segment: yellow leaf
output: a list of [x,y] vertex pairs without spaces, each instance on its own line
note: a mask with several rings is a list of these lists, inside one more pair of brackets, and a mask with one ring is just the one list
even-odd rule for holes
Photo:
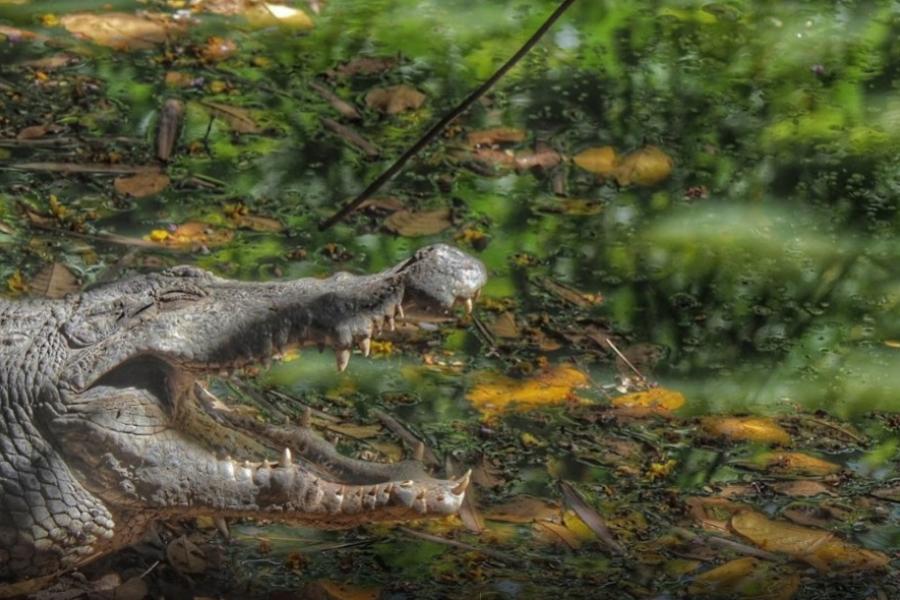
[[184,248],[209,247],[227,244],[233,237],[233,232],[229,230],[215,229],[205,223],[190,221],[176,227],[172,232],[160,229],[154,230],[145,238],[169,247]]
[[27,291],[28,286],[21,272],[17,269],[7,280],[7,286],[10,291],[16,293],[21,293]]
[[841,571],[846,572],[881,568],[888,564],[889,558],[882,553],[861,548],[840,539],[830,532],[797,525],[783,521],[772,520],[757,512],[748,510],[734,515],[730,523],[733,530],[759,547],[768,551],[787,554],[795,559],[803,560],[823,572]]
[[621,186],[633,184],[644,186],[650,186],[661,182],[668,178],[671,173],[673,165],[672,159],[656,146],[648,146],[627,155],[623,158],[615,171],[615,177]]
[[757,456],[754,462],[759,466],[769,470],[781,473],[810,475],[817,476],[832,474],[840,471],[841,466],[810,455],[798,452],[767,452]]
[[575,156],[573,160],[575,164],[585,170],[602,176],[606,176],[614,174],[618,166],[617,156],[615,150],[610,146],[586,149]]
[[759,560],[752,557],[745,557],[730,561],[696,576],[690,592],[695,593],[708,593],[721,588],[732,588],[734,584],[748,575],[757,567]]
[[156,229],[151,231],[147,238],[151,241],[158,242],[165,241],[169,236],[168,231],[161,229]]
[[638,407],[657,408],[670,411],[676,410],[685,404],[684,396],[679,392],[660,387],[647,390],[627,394],[612,399],[612,405],[615,407]]
[[380,594],[378,588],[363,587],[345,583],[339,583],[326,580],[320,580],[315,583],[326,593],[328,598],[332,600],[376,600]]
[[709,434],[734,440],[787,445],[792,441],[789,433],[782,428],[771,419],[754,417],[708,417],[701,421],[703,429]]
[[511,407],[521,410],[528,410],[544,405],[560,404],[572,398],[574,389],[588,385],[588,377],[576,368],[566,365],[561,365],[547,370],[532,378],[519,380],[489,372],[484,372],[479,375],[480,380],[467,395],[468,400],[486,417],[492,417]]
[[274,25],[304,30],[312,29],[314,24],[311,18],[302,10],[286,5],[270,3],[250,4],[243,15],[253,27],[269,27]]

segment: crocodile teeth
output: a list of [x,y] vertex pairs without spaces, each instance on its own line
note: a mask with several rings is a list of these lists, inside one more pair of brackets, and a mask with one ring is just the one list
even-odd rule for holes
[[414,460],[421,462],[424,458],[425,450],[425,444],[421,441],[417,441],[414,451]]
[[360,340],[359,345],[362,352],[365,357],[369,357],[371,349],[371,341],[369,337],[367,337]]
[[388,326],[389,331],[393,332],[396,329],[395,320],[393,316],[386,316],[385,320]]
[[466,313],[470,315],[473,311],[473,302],[472,298],[466,298],[465,301]]
[[396,315],[400,317],[399,318],[403,319],[405,318],[405,314],[401,304],[396,305]]
[[306,406],[300,418],[300,426],[307,429],[311,426],[312,412],[311,408],[308,406]]
[[466,490],[469,484],[472,471],[469,469],[457,482],[455,486],[451,490],[451,492],[457,495],[462,495]]
[[349,363],[351,354],[350,350],[345,348],[337,351],[336,356],[337,368],[338,372],[343,372],[347,367]]
[[234,463],[229,456],[225,458],[221,465],[224,476],[229,479],[234,480],[235,478],[235,472]]
[[378,319],[374,319],[372,320],[373,326],[373,328],[376,334],[380,334],[382,330],[382,324],[380,320]]
[[280,462],[280,466],[285,468],[289,468],[292,464],[292,454],[289,448],[285,447],[282,454]]
[[226,539],[230,538],[230,532],[226,521],[224,517],[219,516],[214,518],[214,522],[216,526],[219,531]]

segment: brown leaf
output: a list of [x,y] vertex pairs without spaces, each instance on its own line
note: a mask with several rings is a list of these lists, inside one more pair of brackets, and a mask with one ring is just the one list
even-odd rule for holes
[[498,127],[485,130],[470,132],[467,137],[468,144],[473,147],[486,146],[490,146],[502,143],[516,143],[524,141],[526,137],[525,132],[521,129],[505,127]]
[[157,132],[157,157],[162,161],[168,161],[171,157],[173,151],[180,131],[184,114],[184,104],[179,100],[170,98],[166,100],[161,111]]
[[381,73],[393,67],[398,62],[396,58],[390,58],[368,57],[363,56],[355,58],[349,62],[338,67],[329,73],[331,76],[350,77],[358,75],[372,75]]
[[823,572],[848,572],[884,568],[889,562],[889,558],[880,552],[864,549],[839,539],[830,532],[796,525],[782,521],[772,520],[757,512],[748,510],[737,514],[732,517],[730,525],[733,530],[764,550],[786,554],[795,559],[803,560]]
[[200,50],[200,54],[203,59],[208,62],[218,62],[229,58],[237,52],[237,45],[233,40],[224,38],[217,36],[211,36]]
[[414,110],[419,108],[424,103],[426,96],[412,87],[403,84],[386,88],[374,88],[367,94],[365,100],[368,107],[375,109],[387,114],[396,114],[408,110]]
[[512,523],[528,523],[539,520],[544,520],[561,522],[560,506],[556,503],[529,495],[520,495],[502,504],[493,506],[484,511],[484,516],[487,520]]
[[704,530],[721,533],[729,533],[728,523],[734,515],[750,509],[747,505],[731,501],[724,498],[710,497],[689,497],[685,501],[689,514]]
[[385,221],[385,227],[392,232],[408,237],[424,236],[437,234],[451,226],[451,211],[447,208],[443,208],[432,211],[414,212],[406,210],[400,210],[390,215]]
[[543,287],[558,297],[578,307],[587,308],[595,306],[602,303],[604,299],[602,295],[598,293],[593,293],[583,292],[572,287],[549,278],[545,277],[540,279],[540,282]]
[[165,173],[159,172],[151,172],[147,173],[141,173],[127,177],[119,177],[114,180],[114,186],[117,192],[137,198],[142,198],[152,196],[157,194],[164,190],[170,183],[170,179]]
[[496,337],[503,338],[518,338],[521,333],[516,323],[515,314],[509,311],[499,314],[491,327],[491,331]]
[[520,171],[524,171],[536,168],[541,168],[548,169],[557,165],[561,162],[562,158],[560,154],[551,148],[547,147],[542,149],[533,151],[524,151],[515,154],[514,161],[515,168]]
[[607,547],[615,553],[620,555],[624,554],[624,550],[621,545],[617,542],[602,516],[582,498],[580,494],[572,485],[563,480],[560,485],[566,503],[576,514],[597,536]]
[[818,481],[801,480],[795,481],[785,481],[774,484],[773,488],[777,493],[793,497],[813,497],[821,494],[832,496],[836,495],[831,487]]
[[347,583],[340,583],[327,580],[318,580],[307,586],[302,597],[317,600],[377,600],[380,592],[378,588],[357,586]]
[[281,222],[274,218],[265,216],[246,214],[248,215],[236,215],[233,219],[239,228],[260,232],[279,232],[284,230],[284,226]]
[[205,572],[207,565],[207,560],[202,550],[184,536],[180,536],[168,544],[166,551],[166,556],[169,563],[174,569],[183,574],[199,574]]
[[168,19],[166,15],[159,13],[151,13],[135,14],[115,12],[106,13],[75,13],[62,16],[59,21],[69,32],[78,37],[88,39],[100,45],[126,50],[135,49],[148,49],[166,41],[169,36],[184,30],[183,26]]
[[23,140],[38,139],[44,137],[48,132],[48,127],[45,125],[35,125],[26,127],[20,130],[16,136],[16,139]]
[[77,292],[80,288],[78,281],[74,274],[63,264],[56,262],[47,266],[35,275],[28,287],[31,292],[37,295],[54,299],[60,299],[73,292]]
[[232,130],[238,133],[258,133],[262,132],[262,128],[257,124],[247,109],[214,102],[202,101],[199,103],[206,108],[210,114],[225,121]]

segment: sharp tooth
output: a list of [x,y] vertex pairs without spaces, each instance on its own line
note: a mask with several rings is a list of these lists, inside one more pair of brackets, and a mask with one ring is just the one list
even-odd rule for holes
[[336,356],[337,368],[338,372],[343,372],[347,368],[350,359],[351,353],[349,349],[341,349],[336,352]]
[[480,288],[476,290],[474,294],[474,299],[477,300],[480,298],[481,293],[481,289]]
[[457,495],[461,495],[464,494],[469,484],[470,478],[472,472],[470,468],[459,480],[457,480],[456,484],[451,490],[451,492]]
[[371,339],[367,337],[360,340],[359,344],[360,348],[366,358],[370,355],[371,347]]
[[230,539],[230,532],[226,521],[224,517],[219,516],[214,518],[214,522],[216,526],[219,531],[226,539]]
[[413,486],[415,481],[411,480],[406,480],[399,483],[399,487],[406,488],[414,487]]
[[473,302],[472,298],[466,298],[465,303],[466,309],[466,313],[470,315],[473,311]]
[[311,407],[305,406],[303,412],[301,415],[299,424],[303,428],[310,428],[311,424],[312,412]]
[[373,326],[373,328],[376,334],[380,334],[382,330],[382,324],[380,320],[376,318],[372,320]]
[[417,441],[414,451],[414,460],[421,462],[423,461],[425,452],[425,444],[421,441]]
[[405,318],[405,314],[403,308],[401,304],[396,305],[396,315],[400,317],[399,318],[403,319]]
[[285,468],[289,468],[292,464],[292,456],[290,448],[285,447],[282,454],[281,459],[280,466]]
[[235,480],[235,472],[234,463],[230,457],[226,457],[222,465],[222,470],[225,477],[231,480]]
[[395,331],[395,320],[393,316],[387,316],[385,319],[386,322],[390,331]]

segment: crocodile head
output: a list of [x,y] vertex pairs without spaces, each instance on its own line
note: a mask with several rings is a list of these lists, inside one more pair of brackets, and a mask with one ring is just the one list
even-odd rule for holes
[[[434,479],[410,461],[396,464],[367,463],[342,456],[306,428],[266,425],[241,415],[210,396],[201,383],[211,373],[263,363],[293,347],[307,344],[334,347],[339,371],[347,367],[353,348],[367,355],[371,337],[412,308],[444,312],[458,303],[469,306],[487,277],[482,263],[449,246],[437,245],[420,250],[406,262],[378,274],[358,276],[340,273],[328,278],[262,283],[234,282],[191,267],[180,267],[99,287],[52,306],[52,359],[42,368],[40,390],[17,422],[47,447],[46,457],[31,465],[38,476],[45,461],[53,473],[35,487],[45,510],[36,513],[27,507],[30,484],[21,473],[1,480],[8,492],[0,498],[0,512],[18,513],[12,517],[0,516],[0,578],[21,578],[75,565],[134,540],[152,519],[161,517],[242,516],[295,521],[323,527],[341,527],[376,521],[399,520],[452,514],[462,505],[469,475],[455,480]],[[6,417],[0,445],[17,435]],[[0,446],[0,469],[8,458]],[[24,466],[28,459],[15,452]]]

